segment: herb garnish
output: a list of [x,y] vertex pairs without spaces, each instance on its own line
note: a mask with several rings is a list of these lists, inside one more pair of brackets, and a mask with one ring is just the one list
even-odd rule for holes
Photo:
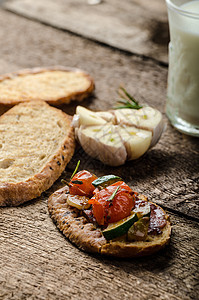
[[126,108],[135,109],[139,109],[143,107],[139,105],[139,103],[133,98],[135,97],[131,96],[122,86],[118,89],[118,93],[120,97],[115,108],[113,109],[122,109]]
[[[80,160],[79,160],[71,177],[70,180],[72,180],[72,178],[73,178],[77,171],[80,163]],[[75,181],[72,181],[72,183],[77,184],[83,184],[83,182],[78,180],[73,180]],[[61,182],[64,184],[69,185],[69,184],[65,179],[61,179]],[[62,158],[63,159],[64,159],[63,155]]]
[[70,181],[74,184],[83,184],[83,182],[79,180]]
[[77,163],[77,164],[73,173],[70,179],[72,179],[76,173],[80,164],[80,159]]
[[122,180],[121,178],[115,175],[103,175],[105,176],[99,177],[92,182],[92,184],[94,187],[98,187],[99,188],[101,186],[103,188],[112,184],[115,182]]
[[112,201],[114,198],[120,187],[119,185],[114,192],[112,194],[107,200],[108,201]]

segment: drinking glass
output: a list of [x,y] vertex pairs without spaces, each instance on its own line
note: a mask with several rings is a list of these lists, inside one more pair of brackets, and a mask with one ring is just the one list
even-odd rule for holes
[[180,131],[186,134],[199,137],[199,0],[192,1],[182,0],[166,0],[168,10],[169,28],[170,32],[169,55],[168,85],[167,92],[166,113],[173,126]]

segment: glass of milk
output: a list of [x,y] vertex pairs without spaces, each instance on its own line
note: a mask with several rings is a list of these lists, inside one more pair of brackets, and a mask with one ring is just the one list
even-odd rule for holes
[[166,0],[168,11],[170,35],[169,52],[169,61],[168,84],[167,94],[166,113],[173,126],[180,131],[186,134],[199,137],[199,0],[190,1],[186,0]]

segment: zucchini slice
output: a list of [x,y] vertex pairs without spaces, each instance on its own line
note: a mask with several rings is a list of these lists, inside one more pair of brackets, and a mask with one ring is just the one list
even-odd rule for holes
[[127,233],[129,228],[138,220],[137,214],[135,213],[132,214],[126,218],[123,219],[119,221],[114,223],[110,223],[106,229],[102,231],[102,233],[107,240],[111,240],[118,237],[123,235]]

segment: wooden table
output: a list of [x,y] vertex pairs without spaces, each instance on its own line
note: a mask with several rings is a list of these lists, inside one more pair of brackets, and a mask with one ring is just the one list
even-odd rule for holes
[[[199,299],[198,278],[198,218],[199,140],[181,134],[171,127],[164,113],[166,96],[168,24],[164,1],[156,0],[146,1],[142,0],[128,1],[103,1],[99,6],[90,6],[84,1],[51,1],[16,0],[12,1],[3,1],[0,11],[0,74],[28,67],[56,65],[60,64],[85,69],[94,77],[96,84],[95,96],[81,103],[88,108],[99,110],[111,109],[117,97],[116,90],[121,83],[141,102],[145,102],[157,108],[162,112],[167,123],[167,129],[157,146],[150,151],[142,158],[117,168],[108,167],[90,158],[79,147],[61,178],[69,176],[74,168],[77,159],[81,158],[81,168],[89,169],[98,175],[114,173],[123,177],[129,185],[166,209],[170,215],[173,227],[170,245],[156,255],[138,259],[119,259],[90,255],[79,250],[66,239],[56,228],[49,216],[47,208],[47,197],[62,184],[60,179],[41,197],[19,207],[0,208],[0,299],[150,299]],[[71,114],[75,111],[76,103],[69,106],[61,106],[63,110]],[[5,106],[1,108],[1,113],[6,110]]]

